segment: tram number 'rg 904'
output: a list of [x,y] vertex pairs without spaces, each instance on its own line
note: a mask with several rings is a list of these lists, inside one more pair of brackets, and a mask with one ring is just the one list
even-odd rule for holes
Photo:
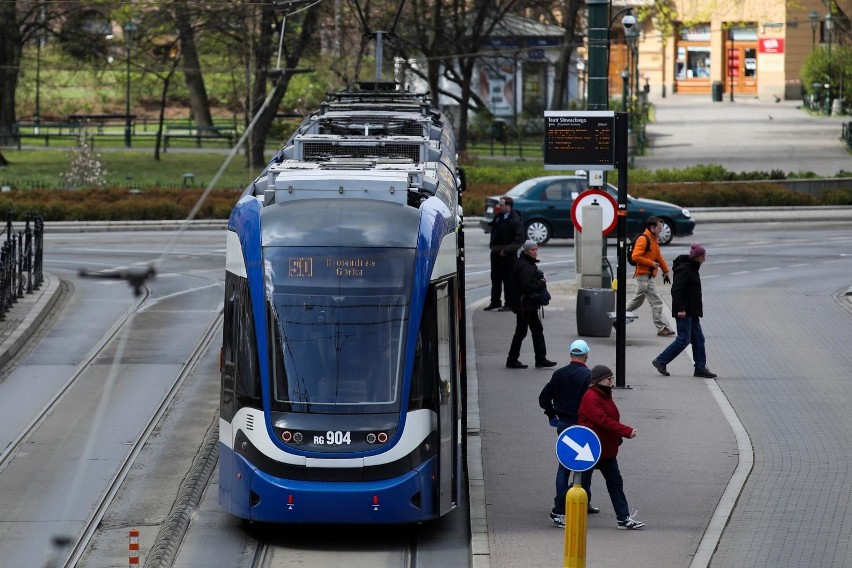
[[333,431],[327,431],[325,436],[319,435],[314,436],[314,445],[342,445],[344,444],[349,445],[351,442],[351,432]]

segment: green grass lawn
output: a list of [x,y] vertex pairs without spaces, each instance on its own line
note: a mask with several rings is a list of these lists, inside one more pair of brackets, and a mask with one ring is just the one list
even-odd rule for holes
[[[99,150],[96,143],[95,153],[100,155],[100,160],[107,170],[108,185],[118,187],[178,187],[184,185],[184,174],[193,174],[192,184],[196,186],[206,186],[213,178],[225,160],[226,152],[210,153],[180,152],[173,150],[162,154],[159,161],[154,160],[152,147],[144,150]],[[9,166],[0,168],[0,181],[2,185],[20,188],[63,188],[64,184],[60,175],[69,168],[71,157],[71,144],[66,147],[52,147],[39,150],[4,148],[3,155],[10,162]],[[241,154],[235,157],[217,184],[217,188],[243,188],[254,179],[259,172],[247,169],[245,156]],[[135,148],[139,146],[134,138]]]

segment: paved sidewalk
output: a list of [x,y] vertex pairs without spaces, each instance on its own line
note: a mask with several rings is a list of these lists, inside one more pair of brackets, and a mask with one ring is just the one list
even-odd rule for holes
[[[614,392],[623,422],[638,429],[638,437],[623,443],[619,456],[628,502],[647,525],[642,531],[617,531],[614,514],[600,473],[593,476],[592,499],[602,512],[588,518],[587,566],[653,566],[657,568],[689,566],[698,548],[709,546],[710,553],[716,542],[702,543],[707,526],[738,465],[737,436],[718,401],[716,382],[688,377],[662,377],[651,367],[650,361],[671,339],[658,337],[643,311],[639,320],[627,326],[627,386]],[[471,462],[482,459],[482,466],[470,467],[474,567],[513,568],[519,566],[563,566],[564,532],[553,526],[547,517],[553,502],[555,471],[555,433],[537,404],[538,394],[555,369],[534,369],[530,339],[525,342],[521,360],[531,365],[526,371],[505,369],[505,352],[515,325],[513,313],[484,312],[479,304],[469,310],[477,371],[471,374],[479,397],[470,401],[480,411],[468,417],[471,429],[478,427],[479,436],[470,436]],[[554,283],[552,304],[544,310],[548,357],[562,365],[569,363],[567,348],[576,337],[576,281]],[[609,337],[583,337],[591,345],[589,365],[604,364],[615,370],[615,332]]]
[[[588,518],[586,566],[706,567],[753,461],[749,438],[715,381],[683,376],[662,377],[649,363],[671,340],[657,336],[646,309],[640,311],[640,319],[627,326],[626,373],[628,388],[613,393],[625,424],[638,428],[638,437],[624,442],[618,454],[628,501],[647,525],[642,531],[618,531],[602,478],[595,473],[591,499],[602,512]],[[564,532],[552,526],[548,518],[555,489],[555,434],[537,404],[538,394],[554,370],[506,370],[505,355],[514,327],[514,314],[481,311],[483,302],[468,309],[469,381],[469,463],[471,494],[472,565],[476,568],[554,567],[563,565]],[[658,102],[657,121],[649,126],[651,152],[636,159],[636,167],[677,168],[698,164],[720,164],[730,171],[809,171],[828,176],[852,167],[852,160],[839,140],[842,117],[813,117],[795,108],[796,102],[766,103],[754,100],[720,103],[679,96]],[[697,223],[846,221],[852,212],[850,207],[814,208],[691,209]],[[564,366],[569,360],[567,348],[576,337],[576,282],[553,283],[553,303],[546,308],[544,324],[549,358]],[[589,365],[605,364],[615,369],[615,333],[609,337],[585,338],[591,346]],[[526,339],[521,361],[534,363],[530,339]],[[846,297],[852,302],[852,287]]]
[[49,312],[58,297],[60,282],[56,275],[44,272],[44,281],[38,289],[29,294],[24,294],[5,314],[5,318],[0,321],[0,366],[5,365],[23,346]]

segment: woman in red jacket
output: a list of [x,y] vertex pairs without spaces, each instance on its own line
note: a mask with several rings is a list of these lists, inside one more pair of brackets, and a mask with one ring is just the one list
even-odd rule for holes
[[[620,414],[612,397],[613,373],[607,366],[597,365],[591,370],[591,384],[581,400],[578,415],[578,424],[589,428],[595,432],[601,443],[601,455],[594,469],[600,470],[605,479],[607,487],[617,519],[617,528],[634,530],[644,528],[644,523],[631,517],[627,500],[623,490],[623,481],[617,462],[618,447],[622,442],[622,438],[634,438],[638,431],[619,422]],[[591,498],[590,486],[592,469],[582,474],[582,484]]]

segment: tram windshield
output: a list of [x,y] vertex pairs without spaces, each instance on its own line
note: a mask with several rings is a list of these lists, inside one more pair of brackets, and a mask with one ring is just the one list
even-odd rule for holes
[[264,250],[269,333],[273,347],[270,351],[270,369],[272,378],[272,408],[277,411],[311,413],[385,413],[398,411],[400,406],[402,356],[408,317],[414,258],[414,250],[334,247],[269,247]]

